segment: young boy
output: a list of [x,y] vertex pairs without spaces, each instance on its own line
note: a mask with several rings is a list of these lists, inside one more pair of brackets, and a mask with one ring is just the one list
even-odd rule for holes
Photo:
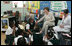
[[[18,36],[14,38],[13,46],[14,45],[19,45],[18,41],[19,43],[18,39],[20,38],[24,38],[25,40],[24,43],[26,40],[26,44],[28,44],[28,39],[25,37],[24,37],[24,33],[22,29],[18,29],[19,31],[19,32]],[[20,42],[20,44],[21,44],[21,43]],[[23,43],[22,42],[22,44],[23,44]]]
[[12,45],[15,34],[15,29],[16,31],[14,22],[10,22],[8,28],[8,30],[7,28],[5,35],[6,33],[6,40],[4,40],[8,43],[5,44]]
[[17,44],[18,45],[27,45],[25,38],[22,37],[18,39]]
[[30,29],[32,33],[35,25],[35,23],[34,19],[31,18],[29,19]]
[[47,33],[44,37],[43,35],[43,40],[46,44],[47,45],[53,45],[52,42],[51,43],[49,39],[51,39],[53,35],[53,33],[52,35],[49,31],[49,34],[47,31]]
[[31,45],[44,45],[43,38],[42,34],[40,34],[40,28],[38,24],[36,24],[34,28],[34,32],[35,32],[33,35],[33,44]]
[[28,39],[28,43],[30,43],[30,40],[29,35],[33,34],[30,29],[30,25],[26,20],[25,22],[25,32],[26,32],[24,36],[25,37]]
[[26,24],[25,27],[26,32],[28,32],[29,34],[33,34],[32,33],[30,29],[30,25],[26,20],[25,23]]
[[23,30],[19,29],[18,28],[19,32],[18,36],[14,38],[14,45],[17,45],[18,38],[23,37],[24,33],[23,35]]

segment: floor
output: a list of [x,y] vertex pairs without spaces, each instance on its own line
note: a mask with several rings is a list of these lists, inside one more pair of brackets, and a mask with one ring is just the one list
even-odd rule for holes
[[[1,45],[6,45],[4,41],[5,41],[6,37],[5,33],[2,33],[1,31]],[[63,43],[62,46],[64,43],[65,41],[61,42]],[[68,44],[71,45],[71,42]]]
[[1,45],[6,45],[4,41],[5,41],[6,37],[5,33],[2,33],[1,31]]

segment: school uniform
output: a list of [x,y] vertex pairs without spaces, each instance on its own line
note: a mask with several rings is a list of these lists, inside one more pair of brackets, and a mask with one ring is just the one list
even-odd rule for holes
[[[25,30],[27,33],[29,28],[30,30],[30,25],[28,24],[26,24],[25,26]],[[24,33],[24,38],[25,36],[28,40],[28,43],[30,41],[29,36],[28,34]]]
[[30,25],[30,29],[33,33],[33,31],[35,25],[35,21],[32,22],[34,23],[29,23]]
[[8,30],[7,28],[5,35],[6,33],[6,40],[8,44],[12,45],[14,38],[13,34],[12,36],[13,29],[9,26],[8,25]]
[[30,24],[26,24],[26,30],[30,29]]
[[14,44],[17,45],[17,42],[19,38],[24,37],[20,35],[18,37],[14,38]]
[[25,30],[27,33],[30,28],[30,24],[26,24],[25,26]]
[[34,33],[33,36],[33,45],[44,45],[43,41],[43,37],[42,34],[38,33]]
[[8,25],[8,29],[7,29],[5,34],[7,35],[11,35],[13,31],[13,29],[9,26]]
[[46,38],[44,38],[45,36],[43,38],[43,42],[44,40],[47,44],[48,45],[53,45],[53,43]]

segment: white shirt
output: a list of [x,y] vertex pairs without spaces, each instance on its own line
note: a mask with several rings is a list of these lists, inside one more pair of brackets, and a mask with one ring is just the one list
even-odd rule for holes
[[[30,40],[33,41],[33,35],[29,35]],[[37,34],[41,34],[38,32],[34,33]]]
[[43,40],[43,41],[47,42],[47,45],[53,45],[47,38],[46,39],[44,35]]
[[28,24],[26,24],[26,29],[30,29],[30,25]]
[[[20,35],[18,37],[14,38],[14,42],[16,46],[17,45],[18,39],[24,36]],[[24,37],[26,41],[26,43],[28,43],[28,39],[25,37]]]
[[64,25],[64,29],[69,30],[67,29],[71,28],[71,16],[69,14],[64,20],[64,16],[63,16],[61,24],[63,24]]
[[12,34],[13,30],[9,25],[8,28],[9,29],[7,29],[5,34],[8,35]]
[[16,44],[17,46],[17,42],[19,38],[23,37],[24,36],[20,35],[14,39],[15,46]]
[[[8,35],[12,34],[13,33],[13,29],[9,26],[8,25],[8,29],[7,29],[5,34]],[[15,27],[16,31],[18,30],[17,26],[16,29]]]

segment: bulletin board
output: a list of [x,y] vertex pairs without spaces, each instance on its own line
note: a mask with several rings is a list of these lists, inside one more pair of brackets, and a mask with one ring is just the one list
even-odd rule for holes
[[50,7],[52,10],[59,11],[66,9],[67,9],[67,2],[65,1],[51,1],[51,3]]
[[29,10],[30,8],[35,9],[40,9],[40,1],[29,1]]
[[40,1],[40,10],[43,10],[45,6],[46,7],[49,7],[50,9],[50,1]]
[[[51,11],[55,11],[50,8],[51,6],[51,1],[40,1],[40,10],[43,10],[45,6],[46,7],[49,7]],[[69,9],[69,13],[71,13],[71,1],[65,1],[67,4],[67,8]],[[55,2],[55,1],[54,0],[54,2]]]

